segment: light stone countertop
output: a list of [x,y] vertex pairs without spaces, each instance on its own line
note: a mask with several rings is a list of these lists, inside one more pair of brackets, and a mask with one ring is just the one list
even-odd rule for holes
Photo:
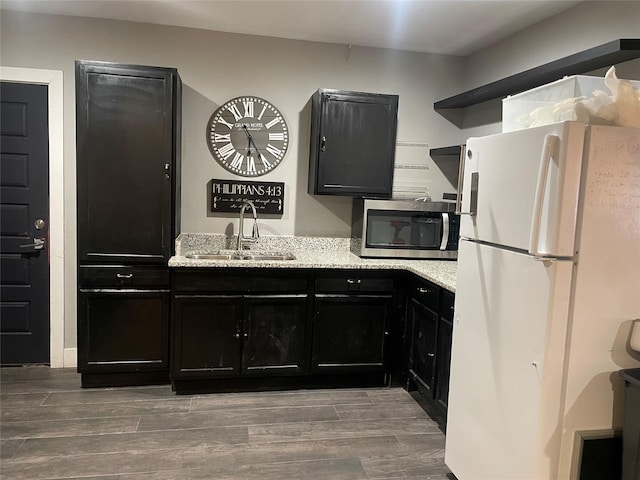
[[262,260],[226,260],[190,259],[185,255],[200,254],[210,254],[223,251],[235,251],[235,239],[218,234],[200,234],[182,233],[176,241],[176,255],[169,260],[169,268],[197,268],[201,267],[214,268],[283,268],[404,270],[413,273],[450,291],[455,292],[457,262],[449,260],[372,259],[359,257],[351,253],[349,247],[350,239],[346,238],[280,236],[262,237],[249,249],[253,252],[290,253],[295,255],[295,260],[274,261]]

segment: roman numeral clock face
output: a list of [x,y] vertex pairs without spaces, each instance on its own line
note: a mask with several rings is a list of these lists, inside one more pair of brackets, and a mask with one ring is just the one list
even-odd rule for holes
[[258,97],[245,96],[235,98],[227,102],[215,111],[209,120],[207,128],[208,145],[211,152],[216,161],[227,170],[238,175],[250,177],[263,175],[274,169],[283,159],[286,153],[288,145],[288,130],[284,117],[272,104]]

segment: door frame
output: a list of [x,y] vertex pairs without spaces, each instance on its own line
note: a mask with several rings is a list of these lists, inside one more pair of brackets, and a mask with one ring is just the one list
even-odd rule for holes
[[[64,356],[64,343],[65,331],[64,316],[65,308],[64,304],[65,292],[64,259],[64,183],[63,168],[64,164],[63,147],[63,71],[0,66],[0,80],[14,82],[46,85],[48,89],[49,180],[49,251],[50,289],[49,293],[50,309],[50,366],[55,369],[73,365],[65,365]],[[75,359],[68,359],[67,364],[75,363]]]

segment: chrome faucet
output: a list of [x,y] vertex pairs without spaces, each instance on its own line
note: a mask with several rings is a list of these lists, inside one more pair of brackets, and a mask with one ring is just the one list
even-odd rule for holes
[[[242,251],[244,247],[244,243],[254,243],[258,240],[259,236],[258,226],[257,221],[257,215],[254,203],[248,200],[245,200],[242,205],[240,210],[239,219],[239,227],[237,243],[237,250]],[[253,228],[251,237],[245,237],[243,232],[244,216],[247,207],[251,207],[254,222],[253,224]]]

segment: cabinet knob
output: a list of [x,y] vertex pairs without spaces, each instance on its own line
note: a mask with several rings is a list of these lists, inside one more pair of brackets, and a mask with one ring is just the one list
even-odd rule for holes
[[241,335],[240,333],[237,333],[232,336],[236,339],[240,339]]

